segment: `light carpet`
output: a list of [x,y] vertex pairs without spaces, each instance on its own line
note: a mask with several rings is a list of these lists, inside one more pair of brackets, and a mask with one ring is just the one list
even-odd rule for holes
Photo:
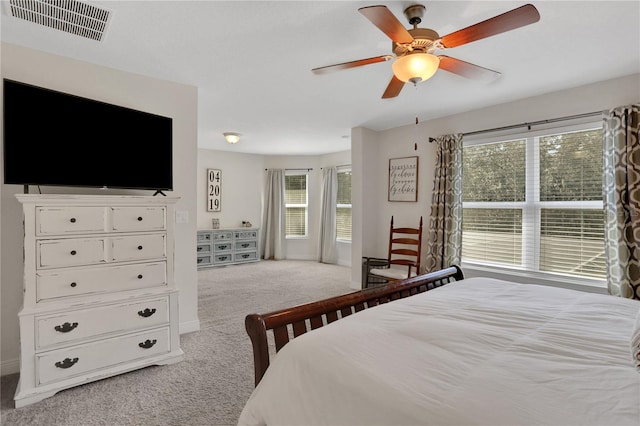
[[262,313],[349,292],[350,268],[309,261],[262,261],[248,264],[198,270],[198,305],[201,330],[181,336],[181,345],[186,358],[177,364],[150,367],[62,391],[52,397],[28,406],[15,409],[13,399],[18,380],[18,374],[3,376],[0,381],[1,417],[3,425],[67,425],[79,426],[102,425],[174,425],[178,426],[235,425],[241,411],[253,388],[253,363],[250,340],[244,328],[244,317],[250,313]]

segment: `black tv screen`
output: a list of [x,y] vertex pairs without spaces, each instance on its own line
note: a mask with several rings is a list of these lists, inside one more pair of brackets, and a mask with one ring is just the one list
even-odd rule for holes
[[10,80],[4,79],[4,184],[68,186],[159,190],[172,190],[172,119],[170,118]]

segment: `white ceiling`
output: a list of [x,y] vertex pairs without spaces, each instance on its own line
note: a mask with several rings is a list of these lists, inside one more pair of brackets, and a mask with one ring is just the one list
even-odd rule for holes
[[[360,7],[384,3],[406,27],[410,27],[402,11],[415,2],[289,1],[91,1],[114,12],[104,42],[93,41],[6,16],[4,0],[0,34],[3,41],[109,67],[199,87],[198,147],[247,153],[300,155],[336,152],[350,149],[350,128],[362,126],[379,130],[411,124],[417,115],[421,121],[640,72],[640,1],[533,1],[541,16],[540,22],[449,50],[445,54],[503,73],[499,79],[487,85],[440,70],[432,79],[417,85],[406,85],[398,97],[384,100],[380,98],[392,75],[390,61],[323,75],[312,74],[312,68],[392,53],[390,39],[357,11]],[[442,36],[523,5],[517,1],[424,1],[426,12],[420,27],[432,28]],[[221,136],[226,130],[241,133],[241,142],[229,146]]]

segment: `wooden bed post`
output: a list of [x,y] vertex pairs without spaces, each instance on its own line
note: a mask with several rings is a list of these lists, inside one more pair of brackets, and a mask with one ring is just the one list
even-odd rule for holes
[[255,385],[257,386],[269,365],[269,357],[266,327],[262,316],[258,314],[251,314],[246,316],[245,321],[245,327],[253,346],[254,362]]

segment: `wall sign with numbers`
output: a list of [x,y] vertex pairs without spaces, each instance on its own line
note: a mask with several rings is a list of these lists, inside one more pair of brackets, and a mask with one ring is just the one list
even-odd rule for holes
[[207,211],[217,212],[221,212],[221,170],[217,169],[207,169]]

